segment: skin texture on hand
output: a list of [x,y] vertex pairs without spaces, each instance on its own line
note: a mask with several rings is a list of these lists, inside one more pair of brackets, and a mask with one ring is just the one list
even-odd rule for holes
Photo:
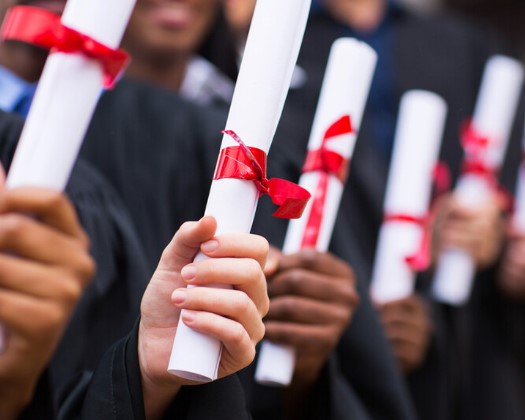
[[498,282],[500,287],[511,299],[523,302],[525,298],[525,234],[521,233],[511,226],[507,227],[506,242],[498,274]]
[[94,272],[94,263],[89,254],[89,242],[77,219],[74,208],[61,193],[32,188],[21,188],[0,191],[0,323],[7,329],[6,348],[0,355],[0,418],[5,420],[14,418],[31,399],[37,382],[53,353],[76,305]]
[[359,300],[353,272],[349,265],[329,253],[321,253],[309,248],[292,255],[284,255],[272,248],[266,270],[270,300],[270,310],[265,320],[266,338],[273,342],[294,347],[296,351],[296,364],[292,383],[286,393],[290,407],[304,406],[301,401],[307,394],[309,389],[315,382],[351,319]]
[[502,216],[505,205],[505,199],[500,193],[494,192],[484,205],[480,205],[475,208],[470,208],[463,205],[451,194],[442,197],[436,205],[436,216],[433,228],[433,254],[437,256],[446,248],[458,248],[466,250],[472,257],[478,270],[486,268],[495,262],[501,252],[505,224]]
[[[268,253],[268,243],[263,237],[247,234],[225,234],[215,237],[216,223],[213,217],[205,217],[198,222],[184,223],[164,252],[142,300],[139,333],[139,357],[147,419],[160,418],[182,386],[192,383],[167,373],[167,368],[181,310],[185,310],[182,317],[184,323],[195,330],[212,336],[223,342],[224,346],[218,373],[219,378],[234,373],[250,364],[255,356],[255,347],[264,335],[263,316],[267,313],[269,304],[263,267]],[[233,285],[232,289],[198,287],[187,289],[186,285],[205,286],[211,284]],[[198,251],[202,251],[209,259],[192,262]]]
[[429,311],[424,301],[420,296],[413,294],[407,298],[379,305],[377,307],[384,330],[391,345],[393,353],[400,368],[403,373],[408,374],[418,369],[424,361],[427,353],[432,332],[432,326]]

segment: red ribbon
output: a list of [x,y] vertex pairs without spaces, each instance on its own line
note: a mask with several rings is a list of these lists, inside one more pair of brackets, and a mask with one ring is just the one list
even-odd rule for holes
[[222,132],[232,137],[239,145],[222,149],[218,159],[214,180],[228,178],[232,178],[253,181],[259,191],[259,195],[267,194],[271,197],[273,203],[279,206],[273,216],[280,218],[292,219],[301,217],[302,214],[310,197],[310,193],[306,190],[298,185],[283,179],[276,178],[266,179],[266,164],[267,158],[266,154],[263,150],[253,147],[247,147],[234,131],[226,130]]
[[399,222],[415,224],[419,226],[424,230],[423,235],[419,249],[413,254],[405,257],[405,261],[413,271],[418,272],[425,271],[430,266],[431,260],[430,253],[431,243],[431,231],[430,227],[431,223],[429,216],[417,217],[412,215],[399,213],[400,214],[386,214],[384,220],[385,223],[390,222]]
[[424,231],[418,250],[413,254],[405,257],[405,261],[413,271],[418,272],[427,270],[431,262],[431,255],[432,227],[434,216],[433,210],[437,197],[444,193],[450,189],[451,181],[450,172],[448,166],[443,162],[437,162],[432,171],[432,179],[434,187],[434,195],[431,201],[429,214],[419,217],[403,213],[393,214],[386,214],[384,218],[384,222],[400,222],[416,224],[421,227]]
[[489,184],[495,188],[498,186],[497,175],[497,171],[493,168],[486,165],[482,155],[487,152],[488,148],[496,142],[494,140],[478,132],[470,119],[464,125],[462,131],[461,144],[464,150],[465,154],[462,170],[463,173],[468,174],[473,174],[485,178]]
[[53,52],[72,53],[80,53],[99,62],[104,70],[104,87],[111,88],[114,84],[116,79],[129,62],[129,56],[125,51],[112,49],[87,36],[62,24],[60,16],[46,10],[35,7],[25,6],[17,6],[9,9],[5,17],[1,31],[1,37],[5,40],[14,40],[29,43],[39,47],[49,49]]
[[338,153],[326,148],[327,142],[332,138],[354,132],[349,115],[345,115],[332,124],[326,131],[323,137],[320,149],[309,151],[303,167],[303,173],[312,172],[316,171],[320,172],[320,178],[314,194],[311,209],[304,233],[301,246],[304,247],[316,247],[320,231],[330,176],[336,176],[342,183],[346,180],[349,161]]

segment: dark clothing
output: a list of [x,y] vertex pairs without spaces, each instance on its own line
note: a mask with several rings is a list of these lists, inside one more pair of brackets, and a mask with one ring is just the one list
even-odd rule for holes
[[[116,420],[145,419],[138,356],[138,324],[129,335],[114,345],[104,356],[93,375],[83,376],[75,388],[71,389],[61,408],[59,419],[69,420],[76,419],[88,420],[93,419]],[[226,378],[207,384],[183,387],[163,418],[169,419],[196,420],[212,419],[217,420],[248,420],[250,417],[246,409],[242,388],[237,377],[233,375]]]
[[[477,30],[454,18],[418,17],[399,7],[391,7],[386,21],[380,28],[382,32],[376,39],[370,35],[362,36],[337,22],[321,11],[310,16],[298,63],[306,72],[306,82],[304,86],[289,93],[282,118],[270,154],[270,163],[279,159],[288,171],[290,180],[297,180],[304,160],[306,148],[331,45],[339,37],[352,35],[380,43],[378,63],[384,63],[372,85],[371,98],[365,111],[351,165],[349,177],[340,208],[340,219],[347,220],[344,224],[337,222],[333,241],[340,233],[346,235],[346,243],[341,250],[333,244],[331,249],[337,254],[347,255],[358,275],[362,293],[366,295],[374,257],[378,231],[383,218],[383,203],[389,166],[389,142],[385,133],[390,127],[391,143],[394,135],[392,120],[397,118],[397,106],[403,93],[413,89],[423,89],[437,93],[445,99],[449,107],[440,157],[449,165],[455,179],[458,174],[463,154],[459,142],[459,135],[462,124],[472,114],[486,60],[495,50]],[[422,420],[461,419],[490,419],[489,410],[477,409],[487,404],[499,406],[507,405],[514,408],[518,405],[516,400],[510,401],[517,393],[516,383],[505,399],[497,399],[497,393],[490,391],[492,384],[496,387],[505,370],[492,369],[493,377],[478,382],[479,374],[484,371],[482,360],[489,360],[490,354],[484,353],[480,331],[487,326],[468,309],[456,310],[431,303],[434,317],[434,338],[424,366],[417,372],[406,377],[419,416]],[[357,371],[361,366],[348,350],[356,351],[356,346],[347,346],[340,358],[341,367],[355,362]],[[507,351],[501,351],[498,364],[506,369],[512,365]],[[370,386],[385,387],[385,380],[373,381],[378,377],[369,374]],[[516,375],[509,370],[510,379],[505,381],[507,391]],[[495,334],[484,331],[485,339],[495,339]],[[470,330],[477,338],[469,339],[464,333]],[[476,406],[476,416],[469,415],[471,406]],[[481,395],[486,397],[482,402],[472,403]],[[419,285],[424,291],[426,284],[423,279]],[[360,324],[354,321],[349,331]],[[495,340],[489,347],[499,346]],[[471,375],[473,370],[479,372],[476,376]],[[373,418],[382,418],[375,412]]]
[[140,82],[124,79],[112,91],[106,92],[100,101],[85,139],[81,155],[99,169],[120,194],[129,209],[142,243],[151,269],[156,267],[162,251],[182,223],[202,217],[211,182],[215,163],[219,149],[225,114],[206,108],[200,108],[164,90]]

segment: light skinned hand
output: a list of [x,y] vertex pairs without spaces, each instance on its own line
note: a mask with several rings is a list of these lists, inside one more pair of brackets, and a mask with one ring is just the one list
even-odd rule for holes
[[[219,378],[235,373],[252,362],[255,356],[255,346],[264,336],[264,325],[261,318],[267,313],[269,303],[263,271],[268,252],[268,242],[260,236],[248,234],[224,234],[216,237],[216,220],[208,215],[197,222],[188,222],[181,227],[165,250],[144,295],[141,306],[141,319],[139,329],[139,358],[147,419],[160,418],[182,385],[189,385],[191,382],[167,373],[167,368],[179,318],[183,309],[182,321],[195,330],[217,338],[224,346],[218,372]],[[200,287],[186,288],[187,285],[202,286],[219,284],[234,286],[226,289]],[[209,258],[193,263],[194,258],[200,250]]]

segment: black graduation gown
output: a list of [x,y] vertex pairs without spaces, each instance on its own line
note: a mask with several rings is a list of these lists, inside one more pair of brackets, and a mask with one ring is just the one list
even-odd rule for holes
[[106,92],[98,105],[81,150],[81,155],[99,169],[120,194],[131,214],[151,268],[155,267],[164,248],[182,223],[202,217],[206,202],[219,149],[225,116],[223,112],[196,106],[164,90],[134,80],[122,79],[113,90]]
[[[494,50],[483,36],[463,22],[450,17],[444,18],[417,17],[396,6],[391,13],[391,37],[387,46],[388,62],[392,65],[390,90],[386,91],[384,100],[395,103],[390,114],[397,115],[397,105],[403,93],[412,89],[426,89],[437,93],[445,99],[449,107],[441,155],[450,167],[454,176],[458,174],[462,153],[458,139],[461,125],[472,113],[485,61]],[[476,319],[465,309],[459,311],[434,305],[432,310],[435,326],[433,340],[425,365],[417,372],[406,378],[421,419],[453,419],[458,409],[463,412],[485,384],[473,382],[464,363],[470,357],[464,337],[458,340],[466,329],[473,329],[469,319]],[[354,265],[360,265],[361,280],[368,284],[374,257],[378,230],[382,220],[382,209],[389,164],[388,159],[377,147],[374,139],[375,125],[384,123],[385,116],[370,108],[369,102],[364,115],[352,161],[350,173],[340,211],[350,220],[347,234],[357,244],[359,260],[354,259]],[[323,13],[312,15],[308,24],[298,63],[306,72],[306,82],[302,88],[290,92],[274,144],[284,142],[281,152],[290,163],[296,157],[296,172],[303,161],[297,155],[302,152],[303,159],[331,44],[338,37],[347,35],[344,29]],[[504,401],[485,399],[488,404],[505,405]],[[494,375],[492,383],[498,383]]]

